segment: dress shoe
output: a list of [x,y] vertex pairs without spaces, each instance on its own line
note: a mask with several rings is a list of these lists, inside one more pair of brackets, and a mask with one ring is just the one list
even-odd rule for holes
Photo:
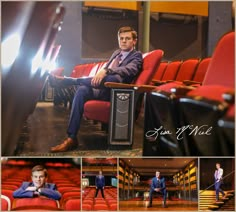
[[148,204],[147,208],[151,208],[152,206],[152,204]]
[[72,138],[67,138],[63,143],[51,148],[51,152],[63,152],[75,149],[78,145],[78,144],[77,140],[73,140]]
[[167,208],[169,207],[165,204],[164,206],[163,204],[163,208]]

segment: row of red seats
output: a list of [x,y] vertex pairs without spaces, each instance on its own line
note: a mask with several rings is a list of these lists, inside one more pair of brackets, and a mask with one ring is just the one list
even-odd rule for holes
[[[151,85],[158,85],[166,83],[174,80],[180,82],[189,83],[189,81],[193,81],[200,84],[203,80],[208,66],[211,58],[205,58],[201,60],[199,59],[189,59],[185,61],[177,61],[161,62],[155,71],[152,81]],[[75,66],[71,73],[71,77],[79,78],[81,77],[94,76],[100,68],[104,66],[107,62],[99,62],[101,63],[81,64]],[[76,90],[76,86],[73,86],[65,88],[56,88],[55,94],[57,99],[59,98],[67,106],[67,102],[72,103],[73,97]]]
[[175,81],[175,83],[182,83],[187,84],[192,83],[201,84],[203,80],[207,70],[211,58],[205,58],[203,59],[188,59],[184,61],[183,61],[161,62],[160,66],[157,69],[152,81],[152,85],[161,85],[170,82]]
[[1,195],[3,195],[3,199],[1,207],[4,209],[9,208],[13,210],[26,210],[30,209],[48,210],[80,210],[81,188],[80,190],[81,174],[80,169],[76,167],[64,168],[63,166],[59,168],[47,168],[49,176],[47,182],[56,184],[58,190],[62,196],[60,200],[61,201],[57,201],[45,198],[32,198],[30,202],[28,198],[13,199],[13,192],[20,187],[23,181],[31,181],[31,167],[25,167],[21,165],[20,167],[15,166],[3,165],[2,168],[2,176]]
[[93,211],[100,210],[114,210],[116,211],[118,207],[117,198],[117,188],[113,188],[105,187],[104,192],[104,197],[103,199],[101,193],[98,193],[98,195],[95,199],[95,192],[96,192],[95,188],[86,188],[83,190],[82,203],[82,210],[90,210],[88,211],[95,210]]
[[235,70],[235,52],[234,48],[235,42],[235,32],[231,32],[224,35],[219,41],[211,58],[204,78],[201,85],[193,86],[185,86],[181,83],[173,82],[158,86],[151,93],[147,95],[145,116],[147,119],[145,122],[145,133],[155,128],[157,129],[161,128],[165,133],[157,137],[156,142],[150,142],[150,137],[146,136],[144,139],[144,148],[143,153],[145,156],[162,155],[174,155],[178,156],[182,155],[201,156],[229,156],[234,155],[234,130],[235,104],[234,100]]

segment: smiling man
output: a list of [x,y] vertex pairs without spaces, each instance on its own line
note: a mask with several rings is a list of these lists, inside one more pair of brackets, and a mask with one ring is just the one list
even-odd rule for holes
[[142,68],[142,53],[135,50],[135,46],[137,42],[137,32],[133,28],[128,26],[129,27],[123,27],[118,30],[118,39],[119,49],[115,51],[112,55],[105,68],[100,69],[94,77],[85,79],[81,78],[77,79],[68,77],[58,78],[57,79],[61,83],[65,85],[71,85],[75,84],[79,85],[74,97],[71,110],[67,132],[68,136],[62,143],[56,146],[51,148],[51,152],[62,152],[75,149],[78,145],[77,136],[80,126],[81,118],[83,114],[84,105],[86,101],[93,99],[97,99],[105,101],[109,101],[110,97],[110,88],[103,87],[105,82],[110,82],[129,83],[133,82],[136,77]]
[[58,200],[61,198],[61,194],[57,191],[56,186],[55,184],[45,182],[47,181],[47,175],[48,177],[47,171],[43,166],[39,165],[38,165],[34,167],[33,166],[32,173],[32,177],[31,175],[32,181],[33,182],[23,182],[20,188],[13,192],[13,197],[16,198],[27,198],[34,197],[43,196],[47,197],[51,199]]

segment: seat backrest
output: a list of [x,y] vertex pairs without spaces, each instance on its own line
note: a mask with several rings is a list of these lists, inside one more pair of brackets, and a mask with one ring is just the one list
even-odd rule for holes
[[182,64],[182,61],[172,61],[174,62],[170,62],[167,67],[163,76],[161,80],[164,81],[169,80],[173,80],[177,77],[176,76],[181,64]]
[[168,63],[166,60],[165,62],[161,62],[154,75],[153,80],[161,80],[168,65]]
[[10,199],[11,203],[12,203],[14,199],[13,196],[13,190],[12,190],[1,188],[1,194],[8,197]]
[[193,81],[200,82],[202,82],[204,78],[210,62],[211,58],[209,57],[210,58],[205,58],[201,60],[198,66],[194,76],[193,79]]
[[76,211],[80,211],[81,209],[81,201],[79,197],[78,198],[72,197],[74,198],[71,198],[65,201],[63,208],[65,211],[69,211],[71,210]]
[[178,81],[188,80],[192,80],[193,77],[196,70],[197,66],[199,63],[199,59],[190,59],[183,61],[183,62],[180,67],[175,80]]
[[164,53],[163,51],[158,49],[159,50],[155,50],[145,55],[143,59],[143,64],[142,71],[139,75],[135,81],[135,84],[138,85],[148,85],[151,81],[155,72],[158,67],[160,63]]
[[10,211],[11,207],[11,203],[10,199],[6,196],[5,195],[1,195],[1,211]]
[[57,209],[58,207],[58,202],[52,199],[44,198],[36,197],[38,198],[22,198],[14,199],[13,204],[13,206],[11,207],[15,208],[25,206],[45,206],[43,205]]
[[207,71],[206,75],[202,84],[205,85],[220,85],[229,87],[234,88],[235,82],[235,74],[234,76],[235,70],[235,32],[232,32],[225,34],[219,41],[215,49]]
[[109,210],[108,206],[105,204],[101,204],[99,203],[94,205],[94,210]]
[[82,203],[82,210],[89,210],[89,211],[93,209],[92,204],[84,203]]

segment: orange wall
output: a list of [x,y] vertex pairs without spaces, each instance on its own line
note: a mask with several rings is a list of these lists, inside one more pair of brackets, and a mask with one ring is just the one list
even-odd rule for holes
[[[181,1],[152,1],[150,2],[151,12],[174,13],[179,14],[199,15],[204,16],[208,16],[208,2],[206,1],[191,1],[187,2]],[[120,9],[137,10],[141,10],[141,2],[139,1],[90,1],[84,1],[84,6],[98,7],[107,8]]]

